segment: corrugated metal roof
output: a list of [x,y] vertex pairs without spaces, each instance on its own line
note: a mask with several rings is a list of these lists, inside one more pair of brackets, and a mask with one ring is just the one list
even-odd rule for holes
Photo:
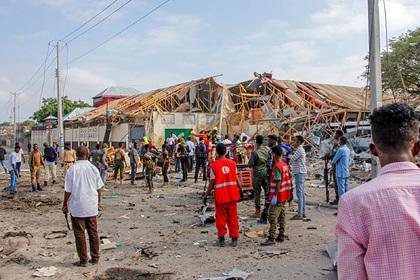
[[93,107],[86,107],[84,108],[78,108],[74,109],[74,110],[63,117],[64,122],[65,121],[69,119],[86,113],[94,109]]
[[109,87],[99,93],[92,98],[94,99],[107,96],[128,96],[135,95],[140,93],[140,91],[134,88],[124,87],[112,86],[114,87]]

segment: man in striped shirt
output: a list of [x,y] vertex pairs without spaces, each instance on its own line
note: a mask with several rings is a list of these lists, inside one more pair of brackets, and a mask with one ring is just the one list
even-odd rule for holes
[[298,199],[298,214],[291,218],[293,220],[302,220],[306,218],[305,211],[306,206],[305,205],[305,197],[304,186],[305,178],[307,173],[306,162],[306,155],[305,151],[303,147],[304,139],[301,135],[295,136],[295,143],[297,147],[294,151],[289,157],[292,170],[294,177],[295,186],[296,190],[296,195]]

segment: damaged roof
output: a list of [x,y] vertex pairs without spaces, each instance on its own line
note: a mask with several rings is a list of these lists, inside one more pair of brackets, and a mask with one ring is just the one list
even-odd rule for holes
[[219,92],[222,88],[222,85],[216,82],[212,77],[208,77],[174,85],[159,89],[126,97],[110,102],[80,116],[69,119],[67,123],[78,122],[89,122],[97,120],[104,120],[107,114],[113,119],[139,117],[148,117],[152,111],[165,112],[182,112],[197,111],[210,113],[215,111],[219,96]]

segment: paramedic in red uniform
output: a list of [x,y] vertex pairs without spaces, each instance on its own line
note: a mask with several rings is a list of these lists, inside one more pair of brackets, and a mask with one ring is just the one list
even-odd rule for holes
[[210,181],[208,189],[204,196],[203,201],[205,205],[207,198],[214,188],[214,196],[216,212],[215,216],[216,220],[216,225],[218,233],[218,242],[220,246],[224,246],[225,242],[225,234],[227,233],[226,224],[227,223],[229,230],[229,235],[232,240],[231,246],[236,247],[239,235],[239,224],[237,210],[237,202],[241,196],[240,185],[237,179],[236,167],[236,163],[232,160],[226,158],[226,147],[222,144],[218,144],[216,147],[216,151],[218,159],[210,165]]

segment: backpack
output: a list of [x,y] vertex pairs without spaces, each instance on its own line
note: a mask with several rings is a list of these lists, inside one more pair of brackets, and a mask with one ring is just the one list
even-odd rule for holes
[[44,156],[46,160],[51,162],[52,161],[56,158],[55,152],[54,151],[52,147],[47,147],[49,148],[45,148],[44,152]]
[[205,145],[203,144],[199,144],[199,145],[196,150],[196,157],[199,158],[206,158],[207,156],[206,150],[205,149]]

